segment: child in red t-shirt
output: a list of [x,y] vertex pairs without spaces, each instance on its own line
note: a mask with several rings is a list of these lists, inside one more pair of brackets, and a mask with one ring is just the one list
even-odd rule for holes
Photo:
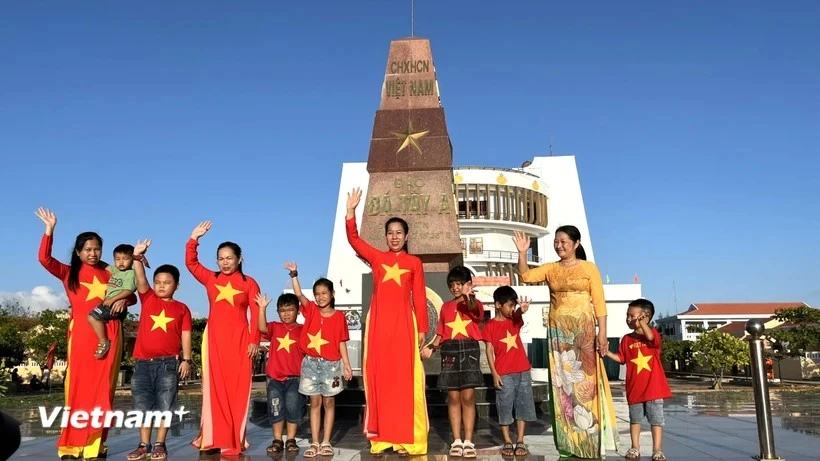
[[[132,402],[134,410],[146,412],[168,412],[176,410],[179,379],[186,379],[192,371],[192,321],[190,308],[173,298],[179,284],[180,272],[175,266],[165,264],[158,267],[153,273],[153,290],[147,278],[144,263],[144,255],[151,243],[150,239],[138,243],[132,251],[135,286],[141,302],[141,309],[135,346],[132,355],[135,362],[131,384]],[[167,459],[166,439],[169,428],[161,424],[157,429],[156,442],[151,446],[152,426],[148,424],[140,428],[140,445],[126,456],[128,460],[149,459]]]
[[644,415],[650,423],[653,442],[652,461],[666,461],[665,457],[661,450],[662,442],[662,429],[664,424],[663,407],[663,399],[671,397],[671,392],[660,360],[661,350],[661,337],[657,330],[648,325],[655,313],[654,305],[647,299],[638,299],[631,302],[628,306],[626,322],[634,331],[622,338],[617,354],[607,350],[606,356],[619,363],[627,365],[626,384],[626,393],[629,406],[631,445],[625,457],[632,460],[640,460],[640,448],[639,441],[641,425]]
[[[272,426],[273,442],[267,448],[267,454],[280,453],[284,450],[291,454],[298,453],[299,449],[296,442],[297,429],[304,416],[304,398],[299,392],[299,383],[301,371],[301,365],[304,355],[297,343],[302,331],[303,326],[297,323],[299,301],[296,295],[289,293],[278,296],[277,309],[281,322],[267,322],[266,309],[270,301],[266,296],[258,295],[256,300],[259,307],[258,327],[263,339],[270,341],[266,370],[268,378],[267,387],[267,399],[269,414],[269,421]],[[287,422],[287,438],[284,444],[282,439],[285,426]]]
[[[529,301],[525,298],[519,300],[516,291],[511,286],[503,286],[496,289],[493,295],[496,312],[495,317],[486,323],[483,329],[483,339],[486,343],[488,361],[496,390],[496,399],[499,423],[504,441],[501,454],[507,457],[524,457],[529,453],[524,440],[526,422],[537,419],[532,390],[531,366],[520,337],[520,330],[524,324],[523,315],[529,308]],[[517,443],[513,446],[509,426],[516,421]],[[516,304],[520,304],[520,308],[516,310]]]
[[[438,378],[438,388],[448,392],[448,414],[452,432],[455,439],[450,448],[449,455],[455,457],[476,458],[476,449],[472,441],[476,419],[475,398],[475,388],[484,385],[483,375],[480,370],[480,349],[479,342],[482,338],[480,325],[483,320],[484,310],[483,304],[474,297],[471,271],[463,266],[456,266],[448,273],[447,282],[454,299],[444,303],[441,309],[435,338],[429,346],[422,350],[422,357],[428,360],[435,350],[441,349],[441,371]],[[464,427],[464,441],[460,440],[462,422]]]
[[[299,387],[299,393],[310,397],[310,421],[312,441],[310,447],[302,454],[306,459],[318,456],[333,456],[334,452],[330,440],[335,414],[335,398],[344,388],[343,380],[349,380],[353,377],[348,356],[347,344],[349,333],[346,318],[343,312],[335,310],[333,283],[324,277],[314,282],[313,291],[315,302],[308,300],[303,294],[298,279],[297,267],[295,263],[287,263],[283,266],[289,271],[294,293],[299,300],[302,314],[305,320],[299,339],[299,346],[305,354],[302,362]],[[319,433],[322,421],[321,416],[321,409],[325,407],[323,439],[319,444]]]

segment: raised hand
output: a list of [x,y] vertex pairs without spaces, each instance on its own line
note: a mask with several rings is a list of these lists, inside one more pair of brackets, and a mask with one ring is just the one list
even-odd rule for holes
[[146,239],[142,241],[138,240],[136,246],[135,244],[133,253],[135,256],[144,255],[148,248],[151,244],[151,240],[150,239]]
[[352,211],[350,210],[355,210],[359,203],[361,198],[362,193],[361,188],[355,188],[350,192],[348,193],[347,206],[347,210]]
[[209,219],[208,221],[204,221],[198,224],[194,229],[191,234],[191,238],[197,240],[208,232],[212,226],[212,223]]
[[473,286],[472,281],[468,281],[468,282],[463,283],[461,287],[461,295],[465,296],[465,298],[471,296],[475,295],[475,290]]
[[297,266],[296,262],[286,262],[283,266],[286,270],[290,272],[294,272],[297,271]]
[[530,237],[521,231],[515,231],[514,235],[513,240],[517,249],[519,253],[525,253],[529,250],[530,246]]
[[256,296],[255,300],[257,304],[260,309],[266,309],[269,304],[272,300],[265,295],[259,292]]
[[530,299],[525,296],[518,300],[522,314],[527,312],[528,309],[530,304]]
[[38,218],[45,224],[45,235],[52,235],[54,228],[56,227],[57,221],[56,215],[50,210],[41,206],[35,213]]

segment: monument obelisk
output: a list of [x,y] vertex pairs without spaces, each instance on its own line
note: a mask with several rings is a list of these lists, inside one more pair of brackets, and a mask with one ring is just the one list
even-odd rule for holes
[[429,39],[410,37],[391,42],[381,97],[381,103],[375,117],[367,166],[369,181],[360,235],[375,247],[384,247],[384,222],[392,216],[398,216],[406,220],[410,227],[409,249],[411,253],[421,258],[426,274],[445,273],[455,264],[461,264],[462,253],[454,197],[452,150],[439,93]]
[[[369,181],[360,231],[362,238],[377,248],[385,248],[385,221],[396,215],[409,223],[409,252],[422,260],[425,273],[429,319],[427,341],[433,340],[443,299],[451,298],[446,282],[446,275],[450,268],[463,262],[461,243],[454,196],[452,148],[441,103],[429,39],[414,37],[391,41],[379,108],[376,112],[367,165]],[[372,287],[370,274],[363,275],[362,314],[367,315]],[[438,373],[441,364],[436,360],[424,361],[426,373]]]

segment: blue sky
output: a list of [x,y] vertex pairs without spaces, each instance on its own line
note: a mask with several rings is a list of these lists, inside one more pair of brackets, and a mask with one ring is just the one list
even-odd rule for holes
[[[390,40],[409,35],[409,1],[370,0],[342,2],[215,1],[135,2],[9,2],[0,7],[0,133],[5,193],[0,205],[5,264],[0,265],[0,293],[29,292],[45,284],[60,293],[59,283],[37,263],[36,252],[43,226],[32,213],[43,204],[59,214],[54,255],[66,261],[75,234],[92,229],[104,235],[106,254],[118,243],[152,237],[151,262],[184,265],[184,242],[199,220],[214,219],[214,229],[202,240],[203,261],[211,261],[218,242],[234,239],[244,247],[247,269],[269,294],[284,288],[287,278],[281,262],[296,259],[308,281],[326,271],[341,162],[366,160]],[[636,4],[515,1],[489,3],[416,1],[416,35],[430,38],[456,164],[513,167],[532,156],[546,154],[551,132],[555,154],[576,154],[597,264],[615,282],[631,282],[635,272],[661,313],[674,312],[672,285],[676,282],[678,311],[692,302],[801,300],[820,306],[820,259],[817,173],[820,138],[820,7],[814,2],[692,2]],[[208,313],[204,289],[184,270],[178,297],[200,315]]]

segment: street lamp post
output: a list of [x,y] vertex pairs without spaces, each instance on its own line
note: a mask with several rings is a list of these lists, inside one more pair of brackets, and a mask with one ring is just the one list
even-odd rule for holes
[[768,385],[763,354],[763,342],[761,338],[765,329],[764,323],[757,319],[752,319],[746,322],[746,330],[749,334],[750,354],[756,411],[760,453],[756,458],[763,460],[784,460],[776,455],[775,450]]

